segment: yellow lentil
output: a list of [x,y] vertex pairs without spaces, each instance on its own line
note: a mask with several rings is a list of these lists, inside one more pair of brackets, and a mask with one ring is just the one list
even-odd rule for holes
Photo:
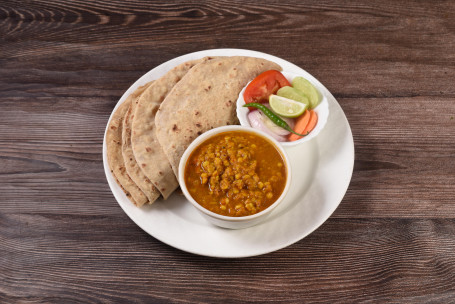
[[[185,169],[185,182],[194,199],[205,208],[219,214],[231,216],[246,216],[262,211],[272,204],[282,194],[286,181],[286,169],[281,155],[274,146],[267,139],[242,131],[233,131],[219,134],[209,139],[194,150],[187,162]],[[275,167],[270,164],[277,164]]]

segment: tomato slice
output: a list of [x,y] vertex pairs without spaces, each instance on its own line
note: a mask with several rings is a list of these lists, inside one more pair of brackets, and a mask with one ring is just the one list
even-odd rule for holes
[[291,85],[284,75],[280,72],[276,70],[269,70],[264,72],[259,75],[249,83],[244,92],[243,96],[246,103],[258,102],[259,103],[268,102],[269,96],[276,93],[281,87],[287,86],[291,86]]

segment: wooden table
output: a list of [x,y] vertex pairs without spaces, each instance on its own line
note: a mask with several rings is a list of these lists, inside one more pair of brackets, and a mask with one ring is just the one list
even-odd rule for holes
[[[29,1],[5,0],[0,6],[0,303],[64,303],[97,302],[184,303],[295,302],[447,303],[455,301],[455,4],[451,1],[380,1],[374,2],[292,1],[262,1],[254,4],[249,1],[181,1],[175,2],[127,1]],[[320,80],[334,94],[349,120],[355,143],[355,166],[350,186],[338,209],[322,227],[296,244],[270,254],[244,259],[218,259],[194,255],[173,248],[148,235],[132,222],[117,204],[107,184],[103,169],[101,152],[104,130],[111,111],[122,94],[134,81],[150,69],[174,57],[199,50],[225,47],[251,49],[275,55],[299,65]]]

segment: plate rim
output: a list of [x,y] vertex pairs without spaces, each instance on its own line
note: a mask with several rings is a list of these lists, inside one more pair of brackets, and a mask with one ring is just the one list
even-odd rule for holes
[[[312,75],[300,67],[286,60],[276,56],[261,52],[252,50],[232,48],[219,48],[217,49],[209,49],[188,53],[168,60],[153,68],[144,74],[133,83],[118,100],[110,115],[106,125],[103,140],[103,166],[110,190],[123,211],[130,219],[146,233],[167,245],[183,251],[198,255],[219,258],[242,258],[262,255],[285,248],[301,240],[311,234],[329,219],[333,214],[340,204],[348,189],[351,181],[354,167],[355,152],[352,131],[346,116],[339,103],[327,88]],[[348,148],[352,151],[351,163],[349,172],[346,183],[343,188],[335,205],[330,209],[326,218],[323,218],[311,229],[301,234],[296,238],[275,246],[271,246],[266,250],[255,252],[232,255],[209,254],[170,242],[158,235],[152,233],[141,223],[122,205],[121,200],[113,189],[111,178],[115,184],[115,179],[111,174],[109,165],[107,161],[106,138],[109,123],[115,111],[135,89],[149,81],[156,79],[163,75],[159,75],[151,79],[149,75],[157,73],[165,67],[188,57],[188,60],[205,57],[203,56],[248,56],[268,59],[277,63],[282,62],[292,67],[301,71],[322,86],[329,98],[342,114],[342,117],[349,136]],[[223,54],[228,52],[230,55]],[[250,229],[246,228],[241,230]],[[131,203],[128,199],[128,203]]]

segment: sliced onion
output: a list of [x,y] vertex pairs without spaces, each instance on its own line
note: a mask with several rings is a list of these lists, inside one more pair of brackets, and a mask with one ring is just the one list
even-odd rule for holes
[[286,137],[278,135],[270,130],[265,124],[263,120],[263,117],[260,111],[256,110],[253,111],[252,111],[248,114],[248,118],[251,125],[251,126],[264,132],[268,134],[277,140],[277,141],[282,142],[286,141]]
[[[280,136],[286,136],[290,134],[290,132],[279,126],[278,126],[265,115],[264,113],[260,112],[262,119],[265,124],[271,131]],[[290,127],[292,130],[294,126],[294,119],[281,117]],[[264,105],[271,109],[271,108],[268,103],[264,104]]]
[[271,131],[279,136],[285,136],[290,134],[290,132],[279,126],[278,126],[266,116],[264,115],[266,114],[261,113],[262,119],[262,120],[267,128],[269,128]]

